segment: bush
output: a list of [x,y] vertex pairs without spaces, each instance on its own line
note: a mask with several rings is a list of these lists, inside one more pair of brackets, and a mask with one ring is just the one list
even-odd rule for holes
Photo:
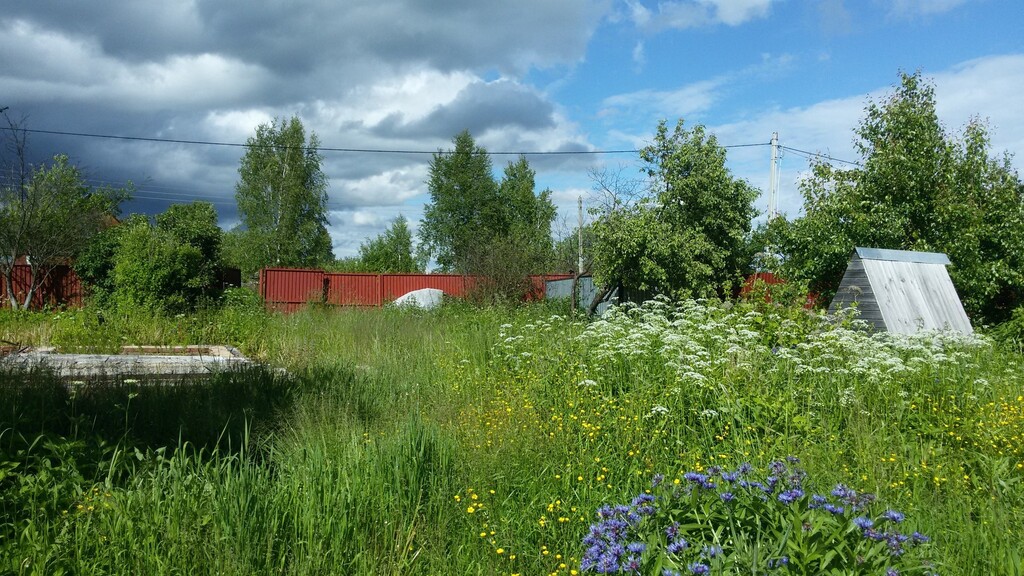
[[1011,348],[1020,351],[1024,351],[1024,306],[1020,306],[1014,310],[1010,319],[994,328],[992,332],[993,337],[1003,344]]

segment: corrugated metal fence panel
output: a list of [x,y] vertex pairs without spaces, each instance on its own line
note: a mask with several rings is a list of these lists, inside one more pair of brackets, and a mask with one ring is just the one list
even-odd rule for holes
[[[317,270],[270,268],[261,270],[259,277],[259,292],[270,309],[290,312],[311,301],[323,301],[335,305],[380,306],[412,291],[427,288],[439,289],[449,296],[464,297],[478,284],[479,279],[473,276],[450,274],[367,274],[327,273]],[[540,299],[544,297],[547,280],[571,279],[572,275],[535,275],[530,277],[531,292],[523,297],[530,299]]]
[[548,274],[544,275],[529,275],[530,285],[530,292],[524,296],[526,300],[543,300],[547,292],[547,285],[548,281],[569,280],[573,279],[573,274]]
[[301,305],[310,302],[319,302],[323,300],[324,292],[324,272],[320,270],[290,269],[263,269],[260,275],[260,293],[268,305],[284,303]]
[[382,275],[383,283],[383,301],[388,302],[412,291],[427,288],[439,289],[449,296],[464,297],[467,292],[467,277],[462,275],[446,274],[388,274]]
[[374,306],[382,306],[382,284],[381,275],[373,274],[327,273],[326,277],[328,282],[327,303],[337,305]]
[[59,304],[78,307],[82,305],[83,299],[83,290],[82,283],[73,269],[67,266],[62,266],[52,272],[50,280],[50,285],[46,292],[51,304]]
[[[566,299],[571,298],[572,293],[573,277],[570,275],[566,278],[549,279],[546,283],[546,293],[545,297],[549,299]],[[580,276],[577,288],[578,293],[577,300],[577,307],[583,309],[588,308],[596,295],[596,289],[591,276]],[[599,308],[598,311],[602,313],[607,304]]]
[[[37,309],[41,308],[45,305],[56,306],[82,306],[82,285],[74,270],[67,266],[62,265],[53,269],[48,279],[42,283],[33,296],[31,307]],[[27,265],[15,265],[12,274],[12,282],[15,297],[19,302],[23,301],[31,285],[31,268]],[[0,306],[7,306],[7,296],[5,286],[0,281]]]

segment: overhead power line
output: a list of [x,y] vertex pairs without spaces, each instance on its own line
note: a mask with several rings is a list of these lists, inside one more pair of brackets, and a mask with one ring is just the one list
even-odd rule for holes
[[779,148],[785,150],[790,151],[803,156],[809,159],[822,159],[835,162],[862,167],[860,162],[839,159],[826,154],[811,152],[783,145],[779,145]]
[[[23,129],[24,132],[38,134],[129,141],[224,147],[246,148],[254,145],[244,143],[132,136],[48,130],[34,129]],[[571,150],[549,151],[487,151],[491,155],[518,155],[533,156],[546,155],[550,156],[565,155],[605,155],[638,153],[639,149],[614,149],[612,150]],[[402,154],[419,155],[436,154],[439,150],[386,149],[366,148],[316,147],[315,149],[322,152],[356,153],[379,154]],[[746,143],[748,144],[723,145],[723,149],[768,146],[771,143]],[[285,146],[286,149],[309,149],[312,147],[300,146]],[[278,147],[271,145],[263,145],[267,147]],[[7,126],[0,129],[9,130]]]

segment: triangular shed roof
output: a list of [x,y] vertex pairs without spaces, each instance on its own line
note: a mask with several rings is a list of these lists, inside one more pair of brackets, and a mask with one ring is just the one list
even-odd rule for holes
[[831,314],[856,302],[861,319],[873,324],[877,330],[908,334],[924,329],[953,330],[965,333],[974,332],[946,269],[950,259],[944,254],[857,247],[853,254],[835,297],[829,308]]

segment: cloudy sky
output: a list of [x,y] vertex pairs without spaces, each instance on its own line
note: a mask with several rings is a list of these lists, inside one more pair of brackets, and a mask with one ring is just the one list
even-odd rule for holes
[[[575,220],[576,196],[591,192],[590,170],[606,168],[631,176],[638,173],[635,153],[594,153],[634,149],[646,143],[660,118],[706,124],[724,145],[766,144],[777,130],[782,146],[854,161],[853,132],[869,99],[883,97],[898,80],[899,72],[920,70],[935,83],[940,118],[954,134],[973,116],[988,119],[994,151],[1015,153],[1014,166],[1024,166],[1024,9],[1018,0],[368,0],[327,1],[193,0],[91,1],[37,0],[9,3],[0,15],[0,103],[14,119],[26,118],[31,152],[37,161],[63,152],[84,168],[93,185],[135,183],[136,195],[125,211],[155,213],[175,202],[205,200],[215,203],[225,229],[238,223],[233,196],[241,147],[48,134],[44,131],[242,145],[260,123],[295,114],[321,139],[329,186],[330,228],[337,256],[354,256],[361,241],[382,231],[398,213],[417,223],[428,197],[425,183],[431,151],[447,147],[455,134],[466,128],[491,152],[583,152],[587,154],[528,155],[541,187],[550,187],[567,220]],[[734,173],[767,191],[770,155],[768,146],[730,148],[729,164]],[[781,160],[780,210],[793,215],[801,208],[796,182],[808,164],[805,155],[787,150]],[[514,156],[494,155],[497,173]]]

